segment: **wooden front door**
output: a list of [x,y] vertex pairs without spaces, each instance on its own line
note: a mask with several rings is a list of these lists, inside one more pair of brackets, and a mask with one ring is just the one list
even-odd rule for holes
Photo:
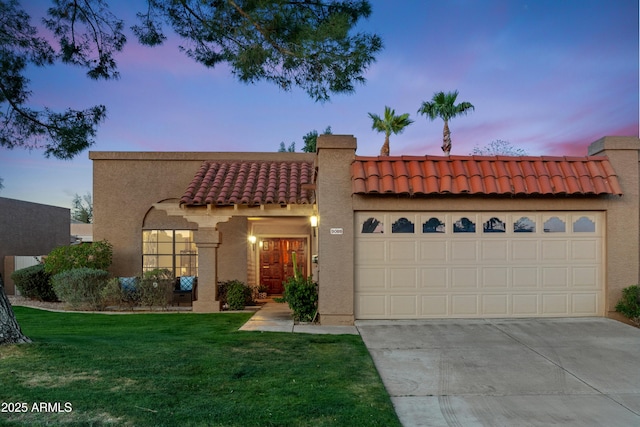
[[296,252],[298,268],[306,278],[307,272],[306,238],[264,238],[260,250],[260,284],[267,286],[269,294],[282,294],[284,289],[283,285],[289,277],[294,276],[292,257],[292,253]]

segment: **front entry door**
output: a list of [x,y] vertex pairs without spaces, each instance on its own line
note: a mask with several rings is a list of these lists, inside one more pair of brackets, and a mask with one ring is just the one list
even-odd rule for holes
[[294,276],[293,264],[291,255],[294,251],[297,255],[297,262],[298,268],[306,278],[307,272],[306,238],[264,238],[260,250],[260,284],[267,286],[269,294],[282,294],[284,289],[283,285],[289,277]]

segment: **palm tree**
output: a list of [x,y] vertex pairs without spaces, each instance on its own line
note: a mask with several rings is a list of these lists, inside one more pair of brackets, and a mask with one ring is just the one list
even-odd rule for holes
[[442,92],[438,92],[434,94],[431,102],[424,102],[418,112],[423,115],[425,115],[433,121],[439,117],[444,120],[443,139],[442,149],[446,156],[449,156],[451,149],[451,133],[448,125],[448,121],[455,117],[462,115],[466,115],[469,111],[473,111],[475,108],[470,102],[462,102],[456,105],[455,102],[458,95],[458,90],[446,93]]
[[389,140],[391,133],[396,134],[402,133],[405,127],[414,122],[409,117],[409,112],[398,116],[395,115],[395,111],[387,106],[385,106],[384,118],[382,118],[377,115],[372,113],[367,113],[373,122],[372,125],[372,129],[385,133],[385,140],[380,152],[380,156],[389,156],[390,149]]

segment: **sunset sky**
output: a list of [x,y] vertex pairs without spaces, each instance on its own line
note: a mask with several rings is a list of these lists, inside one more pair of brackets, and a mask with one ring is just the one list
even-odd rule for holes
[[[495,140],[505,140],[533,155],[586,155],[588,144],[606,135],[639,136],[639,13],[638,0],[372,0],[373,15],[359,27],[380,34],[385,48],[365,76],[368,81],[353,94],[333,96],[331,103],[315,103],[299,88],[287,93],[268,83],[245,85],[236,81],[225,66],[210,70],[186,57],[177,48],[181,41],[174,36],[161,48],[140,47],[132,34],[124,51],[117,57],[121,80],[98,83],[87,79],[81,69],[60,65],[28,71],[32,89],[31,106],[64,110],[67,106],[81,109],[98,104],[107,105],[108,119],[100,126],[93,151],[277,151],[281,141],[302,148],[302,136],[314,129],[320,132],[330,125],[334,134],[351,134],[357,138],[359,155],[378,155],[384,137],[371,129],[370,112],[382,115],[386,104],[400,113],[410,113],[414,122],[404,133],[391,137],[391,155],[441,155],[442,120],[431,122],[416,113],[422,102],[430,100],[434,92],[459,90],[458,101],[472,102],[476,111],[450,122],[453,144],[452,155],[469,155],[475,146],[484,146]],[[86,151],[70,162],[46,159],[40,151],[0,149],[0,177],[5,181],[0,196],[70,208],[74,194],[85,194],[92,189],[92,166]],[[135,12],[145,7],[143,2],[113,2],[113,10],[126,20],[127,27],[134,24]],[[50,1],[31,0],[28,11],[42,16]]]

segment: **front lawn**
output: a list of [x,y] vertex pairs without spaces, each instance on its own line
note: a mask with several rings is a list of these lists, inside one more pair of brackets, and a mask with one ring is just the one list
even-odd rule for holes
[[34,340],[33,344],[0,347],[0,425],[236,426],[400,426],[399,422],[371,359],[359,336],[247,332],[236,331],[250,317],[250,313],[228,314],[194,314],[188,313],[120,315],[47,312],[23,307],[14,307],[15,312],[24,333]]

